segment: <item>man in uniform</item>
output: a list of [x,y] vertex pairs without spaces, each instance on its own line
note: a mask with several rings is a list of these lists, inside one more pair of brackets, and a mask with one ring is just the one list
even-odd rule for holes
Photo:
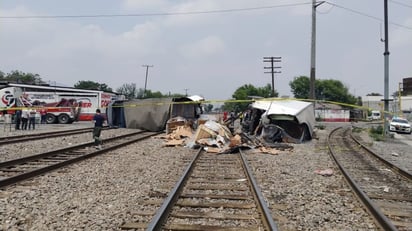
[[93,118],[94,126],[93,133],[93,137],[95,145],[95,146],[97,149],[101,149],[102,148],[101,146],[102,142],[100,137],[102,128],[104,123],[105,119],[101,114],[101,112],[99,108],[98,110],[97,108],[96,113]]

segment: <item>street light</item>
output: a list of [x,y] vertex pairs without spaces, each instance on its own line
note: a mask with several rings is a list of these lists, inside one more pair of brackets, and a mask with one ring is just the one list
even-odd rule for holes
[[143,65],[141,66],[146,67],[145,82],[143,97],[143,99],[146,95],[146,89],[147,83],[148,71],[149,67],[153,67],[153,65]]

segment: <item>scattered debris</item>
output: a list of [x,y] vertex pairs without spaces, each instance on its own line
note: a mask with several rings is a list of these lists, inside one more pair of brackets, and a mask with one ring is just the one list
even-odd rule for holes
[[334,172],[333,171],[332,169],[328,169],[320,170],[318,169],[314,171],[316,174],[324,176],[332,176]]
[[167,123],[170,125],[168,127],[171,132],[166,135],[159,136],[156,138],[161,138],[166,140],[163,146],[183,146],[191,148],[199,148],[203,147],[206,152],[218,154],[229,153],[234,153],[239,151],[239,149],[254,149],[258,152],[276,155],[285,150],[291,150],[294,148],[288,144],[274,143],[268,143],[257,137],[248,136],[237,129],[234,136],[226,125],[221,124],[215,121],[211,120],[204,121],[198,125],[196,131],[193,131],[193,125],[189,123],[182,117],[177,117]]
[[394,152],[392,152],[391,155],[394,156],[398,157],[400,155],[398,153]]

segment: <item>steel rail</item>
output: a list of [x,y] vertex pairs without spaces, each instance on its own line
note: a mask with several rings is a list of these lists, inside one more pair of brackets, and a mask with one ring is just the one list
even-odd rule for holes
[[[148,225],[146,229],[148,231],[155,231],[162,230],[162,226],[165,224],[168,217],[179,196],[182,191],[194,168],[196,162],[199,158],[202,152],[201,148],[196,154],[175,186],[156,213],[152,220]],[[257,204],[258,210],[263,215],[262,222],[266,230],[273,231],[277,231],[277,226],[273,219],[262,194],[258,186],[257,182],[253,176],[252,171],[248,164],[247,165],[247,160],[243,153],[239,153],[243,168],[243,170],[251,185],[253,196]]]
[[378,155],[372,150],[365,145],[360,141],[353,136],[353,133],[351,133],[351,138],[359,145],[370,154],[382,162],[388,167],[394,170],[409,180],[412,180],[412,174],[411,174],[406,170],[401,168],[386,160]]
[[[0,168],[6,168],[14,165],[21,164],[26,162],[35,160],[43,158],[57,154],[64,152],[70,151],[72,150],[84,148],[95,144],[92,140],[91,142],[86,142],[81,144],[63,148],[50,151],[34,155],[21,158],[2,162],[0,162]],[[132,133],[115,137],[113,137],[103,140],[106,141],[111,141],[124,138],[142,133],[145,131],[139,131]]]
[[339,127],[333,130],[329,133],[327,141],[329,152],[332,158],[335,162],[349,184],[355,192],[359,199],[363,202],[367,209],[368,209],[369,213],[373,215],[375,219],[384,230],[392,231],[396,231],[398,230],[392,223],[372,201],[355,182],[353,178],[349,174],[341,164],[336,157],[336,153],[333,150],[331,143],[331,138],[334,133],[343,128]]
[[258,185],[257,181],[253,175],[252,172],[251,168],[250,168],[246,157],[242,151],[241,152],[241,149],[239,150],[242,161],[242,165],[244,166],[245,173],[252,185],[251,189],[252,188],[255,199],[258,201],[258,206],[265,219],[261,219],[264,221],[266,227],[271,231],[277,231],[277,225],[273,219],[272,215],[262,194],[259,186]]
[[[47,138],[51,138],[55,137],[72,135],[82,133],[93,130],[93,128],[82,128],[80,129],[67,130],[59,131],[46,132],[31,134],[27,134],[15,136],[1,137],[0,138],[0,145],[7,144],[22,142],[26,141],[37,140]],[[103,128],[106,129],[108,128]]]
[[192,171],[195,163],[203,149],[201,148],[200,148],[186,169],[183,174],[165,200],[151,221],[148,225],[146,230],[149,231],[161,230],[163,224],[166,220],[171,210],[178,198],[183,188],[185,183],[187,182],[188,178]]
[[[41,168],[36,169],[17,175],[4,179],[0,180],[0,188],[31,178],[71,164],[82,160],[87,159],[106,152],[115,149],[123,147],[126,145],[148,138],[155,135],[160,134],[155,132],[146,136],[140,137],[136,139],[132,139],[100,150],[96,150],[70,159]],[[32,161],[41,159],[61,153],[84,148],[90,146],[94,144],[94,142],[87,142],[79,145],[61,149],[48,152],[36,155],[23,158],[0,163],[0,168],[5,168],[16,165],[26,163]],[[141,131],[133,133],[107,139],[104,141],[113,141],[130,137],[144,133],[144,131]]]

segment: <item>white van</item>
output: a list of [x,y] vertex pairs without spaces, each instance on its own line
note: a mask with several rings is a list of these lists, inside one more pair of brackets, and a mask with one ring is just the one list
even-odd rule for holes
[[371,120],[380,120],[381,118],[381,112],[379,111],[374,110],[372,111],[371,112],[371,116],[367,117]]

